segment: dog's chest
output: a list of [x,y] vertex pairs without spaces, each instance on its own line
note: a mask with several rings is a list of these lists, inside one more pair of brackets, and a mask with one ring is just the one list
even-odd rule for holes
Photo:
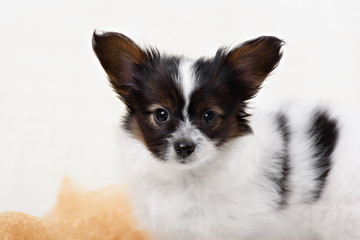
[[[163,238],[180,239],[226,239],[235,239],[246,236],[249,227],[264,218],[268,210],[265,204],[253,199],[261,199],[254,196],[259,193],[252,187],[239,186],[239,182],[222,179],[224,182],[214,179],[215,176],[208,178],[200,179],[193,175],[184,175],[175,182],[164,184],[154,183],[152,190],[147,188],[148,201],[139,212],[140,218],[146,221],[144,224],[157,234],[159,239]],[[162,231],[166,228],[166,232]]]

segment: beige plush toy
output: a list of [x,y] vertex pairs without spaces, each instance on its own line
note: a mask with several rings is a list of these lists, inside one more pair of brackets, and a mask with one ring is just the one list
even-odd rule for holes
[[137,230],[135,220],[131,213],[131,207],[126,195],[118,186],[114,186],[95,191],[87,191],[65,179],[63,183],[57,203],[52,211],[46,216],[42,218],[35,217],[24,213],[16,212],[8,212],[0,213],[0,240],[28,240],[32,239],[51,240],[124,240],[144,240],[149,239],[148,235],[144,232]]

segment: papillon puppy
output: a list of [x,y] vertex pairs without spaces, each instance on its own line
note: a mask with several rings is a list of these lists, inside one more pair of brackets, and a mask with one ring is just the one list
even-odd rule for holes
[[122,126],[129,135],[126,141],[127,150],[123,157],[131,177],[131,195],[136,216],[142,229],[149,231],[154,240],[240,240],[244,239],[303,240],[360,239],[360,167],[359,140],[353,139],[355,129],[348,127],[341,118],[328,109],[320,106],[309,108],[276,108],[270,113],[249,113],[248,101],[254,97],[267,77],[278,64],[282,56],[283,41],[275,37],[265,36],[245,42],[233,48],[220,48],[213,57],[194,60],[183,57],[160,54],[155,48],[142,48],[124,35],[112,32],[93,33],[93,48],[114,89],[127,108],[127,113]]

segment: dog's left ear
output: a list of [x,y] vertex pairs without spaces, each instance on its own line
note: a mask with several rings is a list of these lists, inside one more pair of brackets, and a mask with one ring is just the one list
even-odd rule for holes
[[276,67],[282,56],[281,48],[285,42],[275,37],[267,36],[262,37],[248,41],[239,46],[238,46],[231,50],[223,56],[223,64],[231,69],[235,72],[235,79],[238,83],[240,88],[242,89],[241,94],[241,100],[247,100],[253,97],[257,92],[265,79]]

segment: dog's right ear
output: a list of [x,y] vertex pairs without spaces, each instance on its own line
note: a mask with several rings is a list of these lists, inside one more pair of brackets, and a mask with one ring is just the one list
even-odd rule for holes
[[122,100],[126,101],[128,95],[131,91],[138,90],[138,85],[136,82],[135,75],[136,69],[142,66],[148,59],[149,55],[130,39],[123,34],[112,32],[107,32],[99,34],[94,31],[92,41],[92,46],[102,66],[106,72],[114,89],[119,95]]

